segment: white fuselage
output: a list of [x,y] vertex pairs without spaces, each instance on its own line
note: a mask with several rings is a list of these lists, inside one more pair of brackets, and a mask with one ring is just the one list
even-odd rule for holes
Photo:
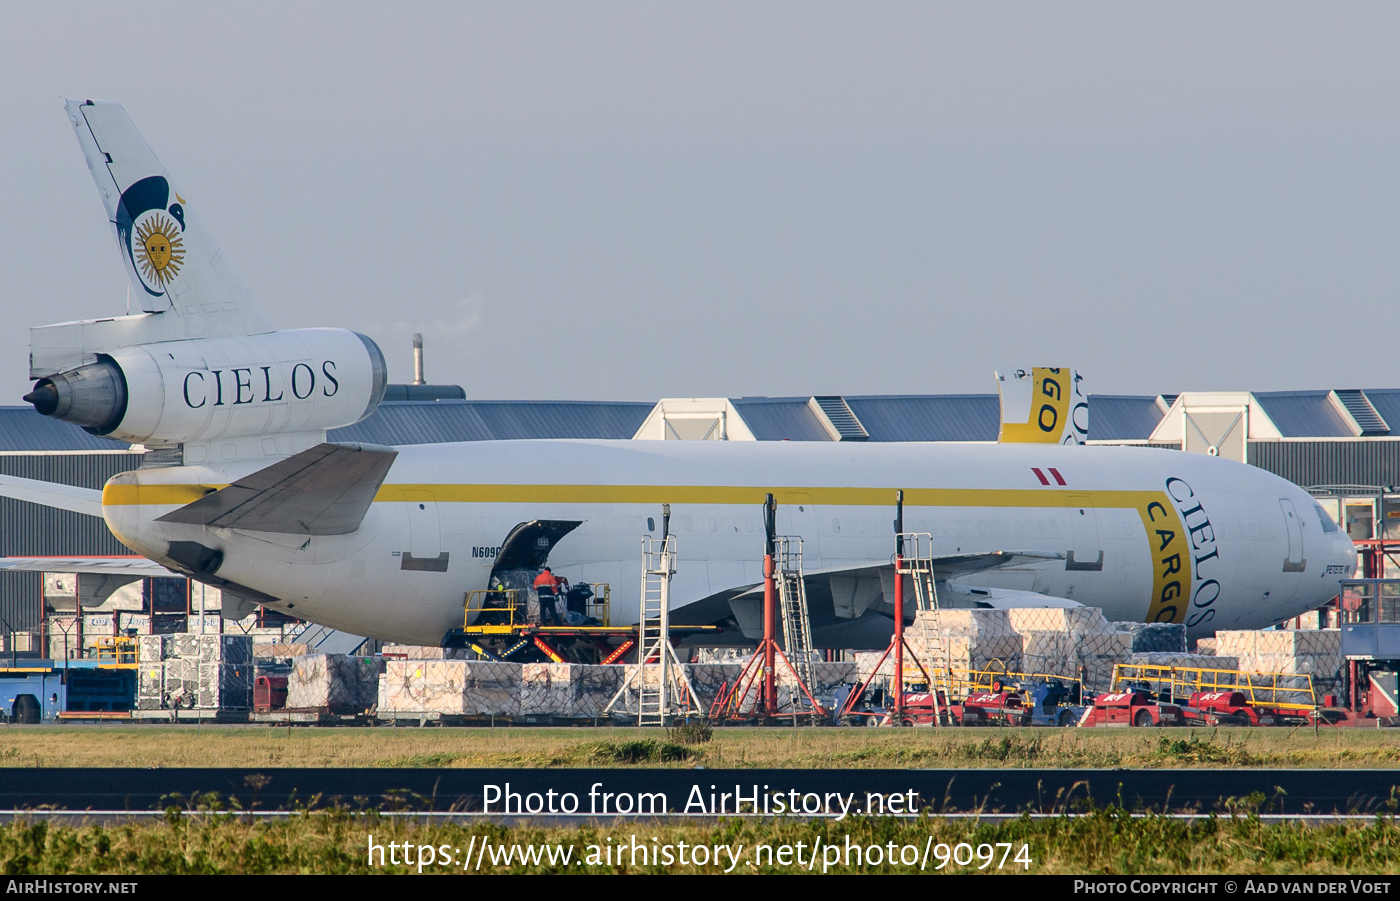
[[[572,581],[605,582],[613,587],[613,623],[635,622],[642,536],[660,536],[662,504],[671,505],[670,531],[678,540],[678,569],[671,591],[673,609],[762,580],[763,501],[770,491],[778,502],[778,533],[803,537],[805,571],[811,573],[869,567],[892,558],[895,490],[905,490],[904,529],[931,534],[935,555],[1038,550],[1066,557],[963,578],[970,585],[1037,592],[1102,608],[1110,620],[1184,622],[1193,637],[1224,628],[1260,628],[1315,607],[1338,593],[1338,582],[1355,571],[1355,549],[1299,487],[1257,468],[1205,456],[1144,448],[914,443],[564,441],[538,440],[403,446],[360,529],[342,537],[277,535],[156,522],[156,518],[262,465],[174,467],[126,474],[126,491],[104,491],[104,515],[113,532],[132,549],[165,563],[169,541],[197,541],[223,553],[218,577],[279,599],[272,607],[355,634],[410,643],[437,644],[447,630],[462,625],[464,592],[485,588],[497,548],[514,525],[531,520],[582,520],[548,557],[553,569]],[[435,557],[449,554],[446,572],[403,570],[402,556]]]

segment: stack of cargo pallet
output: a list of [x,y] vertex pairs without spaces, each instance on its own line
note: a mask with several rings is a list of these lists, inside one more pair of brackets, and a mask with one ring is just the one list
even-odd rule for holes
[[604,715],[604,710],[620,685],[624,668],[618,664],[605,666],[563,663],[530,663],[521,666],[520,715],[524,717],[540,717],[566,719],[590,719]]
[[[700,664],[682,664],[680,668],[696,692],[695,704],[702,713],[707,713],[722,688],[727,684],[732,686],[744,669],[743,663],[704,663]],[[638,705],[638,664],[628,664],[623,667],[623,679],[627,689],[614,707],[612,713],[618,717],[636,716]],[[659,679],[660,667],[652,666],[647,671],[648,680]]]
[[[857,664],[853,662],[834,662],[818,661],[811,665],[812,676],[811,683],[807,687],[813,698],[824,705],[829,705],[837,687],[857,681]],[[784,667],[780,666],[778,672],[778,702],[780,714],[789,713],[795,709],[806,710],[806,700],[797,686],[795,677]]]
[[1007,611],[1012,628],[1020,635],[1022,643],[1021,666],[1024,671],[1084,680],[1085,687],[1091,690],[1107,690],[1111,685],[1114,666],[1132,654],[1133,638],[1132,633],[1117,631],[1098,608],[1071,607],[1067,608],[1015,608]]
[[480,655],[469,649],[410,645],[384,644],[380,653],[387,658],[399,658],[415,660],[446,660],[450,659],[471,660],[478,659]]
[[213,710],[246,710],[252,707],[253,664],[251,639],[246,636],[210,634],[177,633],[169,635],[138,636],[138,675],[137,710],[188,709]]
[[[1220,631],[1216,633],[1217,655],[1237,658],[1239,671],[1250,674],[1275,673],[1311,676],[1314,689],[1319,695],[1340,691],[1344,661],[1341,655],[1340,629],[1296,630]],[[1305,685],[1305,679],[1277,679],[1282,688],[1300,688]],[[1256,684],[1271,684],[1269,680],[1251,679]]]
[[1196,669],[1235,669],[1236,661],[1232,658],[1218,658],[1200,653],[1190,653],[1187,648],[1186,629],[1185,624],[1114,622],[1113,627],[1132,636],[1132,652],[1123,662],[1127,664],[1161,667]]
[[386,659],[384,672],[379,682],[378,709],[381,718],[410,718],[426,714],[444,717],[517,716],[521,708],[522,665],[517,663],[440,659],[434,660]]
[[[991,668],[1014,670],[1020,669],[1021,638],[1013,628],[1007,611],[983,608],[944,609],[937,612],[921,611],[916,614],[914,623],[905,629],[905,636],[912,650],[927,667],[934,658],[933,637],[940,634],[949,665],[954,672],[983,671]],[[883,651],[856,653],[857,674],[860,679],[869,678]],[[877,675],[881,681],[893,677],[894,659],[892,654],[886,658]],[[905,671],[917,675],[919,670],[906,656]]]
[[316,654],[296,657],[288,674],[286,708],[296,710],[319,710],[329,712],[362,712],[376,705],[383,663],[381,659],[332,654]]

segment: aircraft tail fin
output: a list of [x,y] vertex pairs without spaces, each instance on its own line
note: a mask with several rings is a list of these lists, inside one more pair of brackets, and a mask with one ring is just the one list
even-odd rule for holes
[[1084,444],[1088,439],[1088,412],[1087,395],[1083,394],[1081,377],[1076,370],[1065,368],[1034,367],[996,371],[1001,407],[1001,424],[998,443],[1033,443]]
[[195,209],[175,185],[123,108],[115,101],[65,100],[66,110],[116,236],[123,264],[141,309],[149,313],[171,313],[186,320],[184,337],[265,333],[272,330],[272,325],[202,224]]

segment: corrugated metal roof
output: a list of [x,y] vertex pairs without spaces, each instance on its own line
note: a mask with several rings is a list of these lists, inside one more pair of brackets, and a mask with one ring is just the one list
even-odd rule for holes
[[1147,440],[1164,416],[1155,396],[1125,396],[1093,394],[1089,396],[1089,440]]
[[869,441],[996,441],[1000,426],[1000,405],[998,394],[968,394],[970,395],[846,396],[845,400],[870,435]]
[[1393,435],[1400,429],[1400,389],[1363,389],[1363,393],[1377,412],[1389,424]]
[[654,405],[644,402],[540,401],[460,401],[443,400],[424,402],[385,402],[368,418],[360,423],[328,433],[328,440],[400,445],[485,440],[563,438],[590,438],[631,439]]
[[0,451],[124,451],[131,447],[129,443],[115,441],[90,435],[77,426],[41,415],[31,406],[0,406]]
[[730,399],[757,440],[831,441],[832,437],[816,417],[809,406],[807,397],[791,398],[745,397]]
[[1288,391],[1284,392],[1255,392],[1254,396],[1284,437],[1355,437],[1354,431],[1329,398],[1330,391]]

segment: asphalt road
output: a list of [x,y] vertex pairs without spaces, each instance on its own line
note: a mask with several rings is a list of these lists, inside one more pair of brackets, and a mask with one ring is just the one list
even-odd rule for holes
[[586,816],[733,815],[738,804],[748,813],[756,795],[760,813],[819,815],[898,813],[927,809],[937,812],[1053,812],[1081,810],[1088,804],[1167,812],[1205,812],[1241,809],[1230,800],[1246,800],[1243,809],[1280,814],[1391,812],[1392,799],[1400,799],[1400,770],[1159,769],[1155,770],[978,769],[837,770],[709,769],[468,769],[0,768],[0,810],[139,811],[217,807],[262,811],[337,806],[355,809]]

